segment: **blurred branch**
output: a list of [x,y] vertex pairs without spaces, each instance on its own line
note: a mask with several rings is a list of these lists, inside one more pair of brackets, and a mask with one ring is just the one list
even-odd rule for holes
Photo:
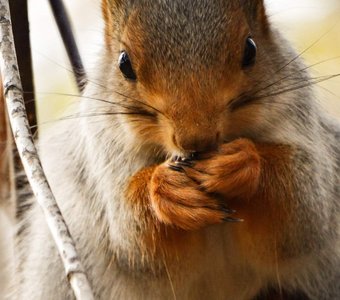
[[93,295],[87,278],[76,251],[74,243],[50,188],[43,170],[41,164],[37,151],[34,144],[28,121],[24,102],[23,93],[15,50],[10,15],[8,0],[0,0],[0,66],[7,108],[14,138],[26,173],[37,201],[44,213],[47,224],[51,232],[64,265],[66,273],[77,299],[83,300],[94,300]]
[[[10,9],[14,39],[14,45],[17,45],[16,51],[21,81],[25,92],[24,95],[25,105],[29,123],[32,129],[32,133],[37,137],[37,119],[35,102],[34,85],[32,66],[32,62],[30,42],[30,38],[27,0],[10,0]],[[27,179],[25,175],[19,154],[16,148],[10,143],[10,149],[7,149],[12,153],[7,153],[8,157],[7,158],[11,160],[10,162],[14,169],[13,174],[7,174],[13,177],[10,179],[15,181],[14,186],[16,194],[16,199],[14,201],[14,207],[16,207],[16,214],[19,218],[22,211],[18,209],[22,205],[15,205],[17,203],[22,203],[23,198],[26,194],[21,192],[27,187],[28,191],[31,192],[27,183]],[[12,140],[12,135],[7,138]]]
[[70,61],[72,66],[73,71],[79,91],[82,92],[85,87],[86,83],[86,75],[85,71],[79,52],[72,30],[71,23],[68,17],[68,15],[63,3],[62,0],[49,0],[52,10],[55,19],[65,47]]
[[32,60],[30,42],[30,36],[28,16],[27,0],[10,0],[10,11],[11,15],[14,38],[15,45],[19,45],[16,47],[16,51],[18,62],[22,85],[25,92],[24,97],[26,109],[30,126],[34,129],[32,129],[33,134],[35,133],[36,129],[37,120],[36,113],[34,87],[33,75],[32,66]]

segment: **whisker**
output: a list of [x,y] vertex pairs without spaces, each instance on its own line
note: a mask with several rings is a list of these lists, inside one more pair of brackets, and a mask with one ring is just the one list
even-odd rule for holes
[[102,113],[98,112],[94,112],[96,113],[91,113],[67,116],[58,119],[58,121],[69,120],[71,120],[81,118],[101,117],[104,116],[122,115],[133,116],[139,116],[154,117],[154,115],[149,114],[145,112],[145,114],[138,113],[134,112],[104,112]]
[[177,300],[177,296],[175,290],[174,284],[167,264],[165,255],[163,255],[163,261],[166,272],[169,282],[171,290],[173,295],[173,299],[176,300]]
[[[273,86],[280,83],[286,79],[288,79],[293,78],[291,77],[297,74],[291,74],[276,80],[278,81],[273,82],[266,86],[252,93],[255,95],[258,94],[258,93],[268,89]],[[322,64],[326,62],[338,59],[340,59],[340,56],[339,56],[324,60],[320,62],[312,64],[297,71],[299,73],[300,73],[318,65]]]
[[66,70],[67,71],[72,74],[74,74],[73,70],[66,67],[60,63],[52,59],[46,55],[35,48],[32,49],[32,50],[37,53],[41,56],[43,57],[50,62],[54,64],[62,69]]
[[[118,102],[114,102],[107,100],[99,98],[86,96],[82,95],[73,94],[63,93],[55,93],[41,92],[37,92],[37,94],[48,95],[54,95],[61,96],[78,98],[88,100],[92,100],[102,102],[107,104],[119,106],[123,108],[130,109],[140,109],[139,107],[126,104],[125,102],[123,105],[122,101]],[[164,114],[160,111],[152,106],[145,103],[141,101],[138,101],[138,104],[142,104],[141,105],[151,109],[163,115],[164,117]],[[25,91],[24,93],[30,93],[26,91]]]
[[[265,95],[260,95],[254,98],[254,99],[261,98],[270,97],[280,95],[289,92],[293,91],[307,87],[312,86],[319,83],[335,78],[340,76],[340,74],[336,74],[332,75],[328,75],[314,78],[309,79],[305,79],[299,82],[294,83],[294,84],[283,87],[283,89],[273,93]],[[300,84],[302,82],[306,82],[306,84],[303,84],[299,85],[296,84]],[[291,88],[288,87],[292,86]]]
[[[129,109],[130,108],[138,108],[135,106],[129,106],[124,103],[123,105],[121,102],[114,102],[107,100],[99,98],[86,96],[74,94],[64,93],[59,93],[53,92],[55,93],[43,92],[37,92],[37,94],[48,95],[52,95],[61,96],[78,98],[88,100],[92,100],[101,102],[112,105],[116,105],[121,107]],[[24,93],[28,93],[30,92],[26,92]]]
[[120,115],[135,116],[142,117],[155,118],[155,115],[148,112],[95,112],[93,113],[77,114],[66,116],[53,120],[43,122],[33,126],[30,126],[31,130],[32,128],[36,128],[39,126],[47,125],[53,123],[61,121],[73,120],[77,119],[88,118],[98,117],[107,116]]
[[[140,104],[148,107],[154,110],[165,117],[166,118],[168,117],[162,112],[156,108],[142,101],[132,97],[124,94],[115,90],[111,90],[106,87],[106,86],[102,84],[89,79],[86,79],[86,81],[96,85],[102,88],[107,92],[111,92],[116,94],[122,97],[135,101]],[[69,69],[55,61],[51,59],[42,53],[36,50],[33,51],[35,51],[46,58],[47,59],[51,62],[55,64],[59,67],[73,74],[74,73],[73,70]]]
[[[298,59],[304,54],[312,48],[317,44],[326,36],[338,25],[339,21],[332,25],[329,30],[328,30],[320,37],[309,46],[306,48],[301,52],[286,63],[273,73],[276,74],[278,74]],[[259,79],[261,80],[256,80],[256,85],[255,87],[259,86],[259,84],[266,83],[270,82],[272,78],[272,75],[271,77],[266,79],[265,78]],[[269,83],[269,86],[264,88],[265,89],[270,87],[271,85],[272,87],[272,83]],[[261,91],[264,89],[262,88],[259,90]],[[279,82],[283,79],[281,79],[277,82]],[[302,71],[304,70],[299,70]],[[288,77],[291,75],[287,76]],[[266,77],[268,76],[263,76]]]
[[328,89],[320,85],[318,87],[322,89],[330,94],[335,97],[339,99],[340,101],[340,95],[335,94],[335,93]]
[[[243,93],[228,103],[225,109],[232,111],[237,109],[245,105],[254,105],[258,104],[260,105],[264,103],[262,100],[265,98],[276,96],[286,93],[304,88],[311,86],[336,78],[340,77],[340,72],[339,74],[327,75],[311,78],[303,78],[290,84],[279,88],[271,93],[267,94],[258,94],[256,97],[256,93],[250,91]],[[265,103],[273,105],[277,104],[282,105],[290,105],[290,103],[280,102],[276,100],[273,102],[267,102]]]
[[156,108],[151,105],[148,104],[142,101],[137,99],[130,96],[128,96],[120,92],[114,90],[110,90],[106,87],[102,85],[99,85],[104,88],[106,92],[111,92],[116,94],[122,97],[132,100],[136,102],[153,110],[162,115],[166,118],[168,117],[163,113],[163,112]]
[[309,46],[306,48],[292,59],[287,63],[285,64],[281,67],[275,72],[277,74],[281,72],[283,70],[288,66],[294,62],[298,59],[304,54],[312,48],[317,44],[326,36],[336,27],[339,21],[338,21],[328,30],[320,37]]

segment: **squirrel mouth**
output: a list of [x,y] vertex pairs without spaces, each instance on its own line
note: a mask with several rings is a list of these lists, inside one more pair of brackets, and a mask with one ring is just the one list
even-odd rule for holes
[[188,153],[184,153],[180,155],[177,154],[172,157],[170,161],[170,162],[174,164],[192,166],[192,164],[195,160],[199,160],[200,156],[201,155],[197,152],[190,152]]
[[192,161],[197,159],[198,155],[197,153],[191,153],[185,156],[181,156],[177,155],[172,158],[171,161],[171,162],[176,163],[187,163],[192,162]]

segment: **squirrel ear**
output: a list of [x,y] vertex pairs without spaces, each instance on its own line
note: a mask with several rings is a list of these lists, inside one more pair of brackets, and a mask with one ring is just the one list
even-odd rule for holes
[[246,14],[249,20],[250,24],[259,25],[265,32],[268,31],[269,25],[266,13],[265,5],[263,0],[241,0],[242,7],[243,7]]
[[112,31],[114,31],[115,26],[114,22],[114,18],[115,10],[119,8],[123,1],[124,0],[102,0],[102,12],[105,25],[105,41],[108,47],[111,43],[112,37]]
[[105,25],[105,41],[108,47],[112,42],[112,36],[114,35],[111,33],[118,29],[119,25],[120,16],[124,13],[124,11],[128,6],[131,1],[132,0],[101,0],[102,13]]
[[110,5],[109,0],[102,0],[102,6],[101,4],[102,12],[104,18],[105,24],[108,20],[110,11]]

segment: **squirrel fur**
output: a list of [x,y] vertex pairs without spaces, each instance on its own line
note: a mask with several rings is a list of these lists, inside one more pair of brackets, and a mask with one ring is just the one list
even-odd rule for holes
[[[215,299],[250,300],[275,290],[279,291],[276,299],[287,299],[296,292],[302,293],[306,299],[330,300],[340,298],[340,125],[320,109],[303,63],[291,47],[269,23],[262,0],[102,0],[102,7],[105,24],[105,44],[99,56],[96,70],[90,77],[82,99],[73,107],[72,114],[77,117],[56,123],[40,141],[41,156],[51,185],[75,241],[97,299]],[[21,220],[16,245],[17,264],[10,299],[73,299],[73,295],[63,271],[63,267],[40,209],[34,204]],[[245,70],[241,66],[245,41],[250,34],[256,42],[258,49],[255,65]],[[121,51],[127,51],[138,79],[134,82],[125,79],[116,62]],[[175,169],[170,167],[174,156],[184,157],[197,152],[200,157]],[[238,219],[243,222],[228,222]]]

